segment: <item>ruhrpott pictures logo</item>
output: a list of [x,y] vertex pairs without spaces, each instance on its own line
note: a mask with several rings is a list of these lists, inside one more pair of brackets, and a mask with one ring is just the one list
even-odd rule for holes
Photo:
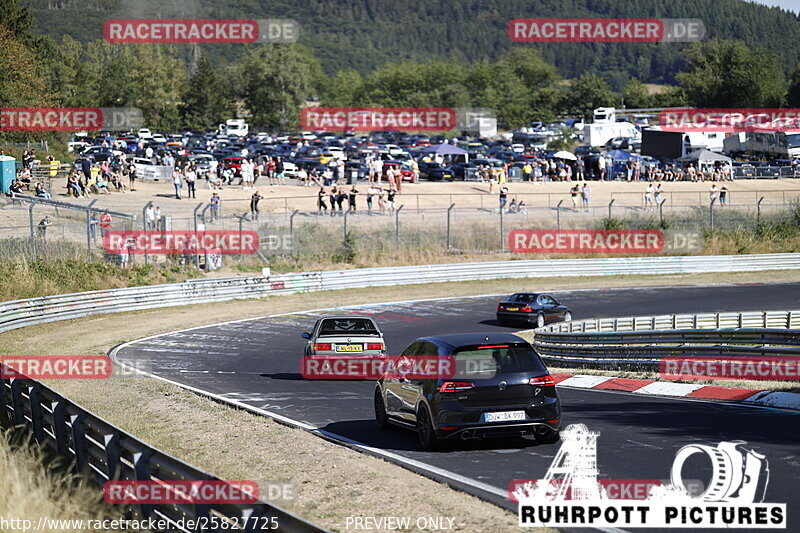
[[[670,472],[670,485],[652,486],[648,499],[611,499],[598,477],[597,458],[597,444],[599,433],[591,431],[584,424],[572,424],[561,433],[562,444],[544,478],[536,482],[517,487],[513,495],[519,501],[518,516],[520,526],[547,527],[705,528],[749,529],[786,528],[786,503],[763,503],[769,480],[768,460],[765,456],[748,447],[744,441],[723,441],[716,445],[692,444],[682,447],[677,453]],[[711,463],[711,477],[704,492],[698,495],[691,494],[684,479],[684,465],[695,455],[705,456]],[[573,498],[567,501],[568,490]]]

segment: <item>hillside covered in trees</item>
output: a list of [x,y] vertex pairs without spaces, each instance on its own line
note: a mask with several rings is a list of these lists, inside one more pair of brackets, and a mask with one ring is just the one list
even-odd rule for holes
[[[67,34],[79,41],[89,41],[101,38],[102,22],[110,18],[291,18],[301,23],[301,42],[312,49],[329,76],[343,69],[355,69],[363,75],[388,62],[443,60],[470,64],[482,60],[495,61],[514,47],[535,47],[546,61],[553,64],[562,76],[572,78],[586,73],[599,74],[617,91],[621,91],[631,76],[652,83],[674,83],[676,73],[686,69],[683,54],[686,44],[636,44],[580,43],[523,45],[511,42],[506,31],[508,21],[515,18],[546,17],[627,17],[700,18],[707,28],[706,39],[716,38],[740,40],[752,47],[763,47],[781,56],[787,76],[800,59],[800,17],[787,11],[738,0],[403,0],[186,0],[165,2],[153,0],[22,0],[34,17],[36,31],[58,39]],[[203,52],[214,61],[232,62],[245,53],[247,46],[207,45]]]

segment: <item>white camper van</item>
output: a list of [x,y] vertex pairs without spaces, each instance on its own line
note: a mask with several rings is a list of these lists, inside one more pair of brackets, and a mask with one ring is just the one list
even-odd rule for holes
[[249,132],[249,127],[244,119],[228,119],[224,125],[220,123],[220,132],[229,136],[242,137],[246,137]]

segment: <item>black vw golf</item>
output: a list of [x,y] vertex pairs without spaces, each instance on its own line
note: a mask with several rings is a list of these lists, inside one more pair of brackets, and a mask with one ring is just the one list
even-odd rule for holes
[[554,381],[537,353],[523,338],[507,333],[470,333],[418,338],[402,352],[401,357],[412,359],[446,358],[454,364],[450,373],[422,379],[407,379],[395,374],[379,380],[374,395],[375,417],[381,430],[391,424],[416,430],[423,449],[435,448],[439,439],[476,439],[492,437],[517,437],[532,434],[540,443],[553,443],[559,440],[561,409]]

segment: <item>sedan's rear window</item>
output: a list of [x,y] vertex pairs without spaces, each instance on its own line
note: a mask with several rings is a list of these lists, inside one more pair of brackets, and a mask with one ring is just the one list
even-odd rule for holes
[[499,345],[463,347],[454,352],[453,356],[459,369],[468,361],[473,362],[468,368],[479,368],[490,373],[538,372],[547,370],[538,355],[529,344],[500,344]]
[[530,303],[536,302],[537,294],[523,293],[518,293],[509,298],[509,301],[515,302]]
[[378,335],[379,333],[374,323],[370,319],[356,318],[345,318],[341,319],[324,319],[320,328],[320,335],[356,334],[363,335]]

